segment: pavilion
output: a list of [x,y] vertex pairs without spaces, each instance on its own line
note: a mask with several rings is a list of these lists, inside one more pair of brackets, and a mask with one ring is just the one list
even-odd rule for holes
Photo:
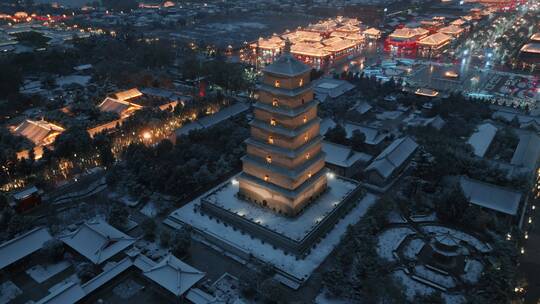
[[422,39],[418,42],[418,49],[419,53],[423,56],[430,57],[440,55],[444,51],[446,46],[448,46],[452,39],[452,37],[445,34],[439,32],[426,37]]
[[386,51],[395,51],[400,52],[415,53],[417,48],[418,42],[422,39],[428,36],[429,31],[423,28],[405,28],[396,29],[392,34],[390,34],[386,40],[384,47]]

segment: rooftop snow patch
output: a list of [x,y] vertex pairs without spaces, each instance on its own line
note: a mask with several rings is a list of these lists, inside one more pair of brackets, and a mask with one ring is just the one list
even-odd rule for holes
[[370,161],[372,157],[365,153],[356,152],[349,147],[325,141],[323,141],[322,145],[322,149],[326,155],[326,162],[337,166],[344,167],[350,167],[359,161],[366,163]]
[[475,132],[469,138],[468,142],[472,147],[475,155],[479,157],[484,157],[484,156],[488,149],[497,132],[497,128],[493,124],[489,123],[485,123],[478,126]]
[[53,239],[46,228],[38,227],[6,242],[0,245],[0,270],[11,264],[39,250],[46,241]]
[[460,182],[461,187],[466,197],[469,199],[470,203],[486,208],[507,214],[515,216],[519,208],[522,194],[519,192],[508,189],[487,183],[468,178],[469,177],[461,177]]
[[190,266],[184,263],[171,254],[170,253],[167,257],[150,269],[144,272],[145,276],[154,281],[168,290],[175,295],[179,296],[185,293],[190,288],[203,278],[205,274]]
[[100,264],[130,246],[135,242],[134,238],[130,237],[108,224],[102,220],[93,220],[83,224],[75,231],[60,238],[63,242],[88,259],[95,264]]

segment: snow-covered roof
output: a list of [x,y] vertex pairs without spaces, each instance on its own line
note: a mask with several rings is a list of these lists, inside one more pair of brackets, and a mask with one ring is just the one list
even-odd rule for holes
[[511,164],[516,166],[525,167],[531,171],[535,170],[537,165],[540,154],[540,138],[536,134],[530,133],[520,135],[519,143],[515,151],[511,160]]
[[35,304],[54,304],[75,303],[81,299],[86,295],[80,284],[76,282],[68,282],[60,286],[43,298]]
[[327,141],[323,141],[322,145],[322,149],[326,154],[325,162],[341,167],[350,167],[359,161],[366,163],[370,161],[372,157],[365,153],[356,152],[349,147],[333,143]]
[[361,114],[365,114],[366,113],[372,109],[372,107],[368,102],[364,101],[358,101],[353,108],[359,113]]
[[205,276],[205,274],[196,269],[191,266],[184,263],[171,254],[170,254],[150,269],[144,272],[145,276],[157,283],[177,296],[179,296],[183,294]]
[[142,96],[143,94],[137,88],[133,88],[128,90],[117,92],[114,94],[116,98],[116,99],[125,101],[126,100]]
[[127,235],[108,224],[104,221],[99,219],[86,222],[80,226],[77,230],[67,235],[60,238],[63,242],[88,259],[95,264],[100,264],[128,247],[134,243],[135,239]]
[[[181,281],[180,286],[185,287],[184,292],[201,279],[194,281],[196,274],[205,274],[176,259],[173,263],[176,268],[178,261],[183,266],[176,273],[160,270],[164,267],[168,267],[165,264],[170,262],[167,257],[159,263],[155,262],[143,255],[140,254],[132,258],[127,257],[118,262],[110,268],[104,271],[84,284],[76,282],[67,282],[58,288],[51,290],[49,294],[35,304],[54,304],[75,303],[86,297],[129,269],[133,266],[142,271],[144,275],[148,276],[147,273],[155,270],[155,275],[159,280],[153,280],[160,285],[172,292],[177,296],[181,295],[169,289],[167,284],[174,284]],[[201,291],[199,294],[202,298],[205,294]]]
[[346,132],[348,138],[352,138],[354,131],[359,131],[363,133],[365,137],[365,143],[369,145],[377,145],[390,135],[382,132],[378,129],[370,126],[361,125],[356,123],[349,122],[345,122],[343,126]]
[[355,86],[347,81],[343,80],[336,79],[330,78],[322,78],[315,81],[313,85],[315,94],[317,95],[317,99],[321,100],[325,100],[327,96],[332,97],[330,98],[335,98],[355,88]]
[[230,118],[238,115],[248,110],[249,110],[250,106],[243,102],[238,102],[232,105],[221,109],[217,112],[212,115],[204,117],[183,126],[175,131],[176,136],[185,135],[192,131],[211,127],[221,122]]
[[461,177],[460,184],[464,194],[468,199],[470,203],[510,215],[516,215],[520,204],[522,194],[518,192],[491,184],[468,178],[469,177]]
[[440,32],[427,36],[419,41],[419,44],[424,45],[441,45],[451,40],[450,36]]
[[75,65],[74,70],[78,71],[82,71],[87,70],[92,68],[94,66],[91,64],[85,64],[77,66],[76,67]]
[[297,59],[289,53],[286,53],[280,57],[271,64],[264,68],[264,72],[288,77],[292,77],[300,75],[310,71],[311,67],[303,63]]
[[112,112],[117,114],[120,115],[122,114],[130,108],[131,108],[131,103],[109,97],[106,97],[98,106],[99,110],[103,112]]
[[331,118],[324,118],[320,123],[320,133],[323,137],[325,135],[328,130],[333,128],[337,125],[336,124]]
[[35,193],[37,193],[40,191],[34,186],[32,186],[21,191],[17,192],[12,195],[15,200],[21,200],[26,198],[31,195]]
[[487,151],[492,141],[496,134],[497,130],[496,126],[490,123],[485,123],[478,126],[476,130],[470,137],[467,142],[472,146],[474,154],[479,157],[483,157]]
[[17,135],[22,136],[26,138],[32,142],[37,146],[44,145],[48,145],[54,142],[55,138],[64,131],[64,128],[49,122],[42,120],[32,120],[26,119],[18,126],[14,129],[13,133]]
[[[205,304],[216,303],[216,298],[213,296],[197,288],[191,288],[186,295],[186,299],[195,304]],[[238,299],[232,304],[240,304],[244,303],[240,300]]]
[[0,245],[0,270],[19,260],[39,250],[46,241],[53,239],[46,228],[38,227],[12,239]]
[[393,142],[377,156],[375,160],[366,168],[366,171],[376,170],[382,177],[387,178],[392,175],[393,172],[404,164],[405,162],[414,152],[417,148],[418,144],[413,140],[409,136],[397,139]]

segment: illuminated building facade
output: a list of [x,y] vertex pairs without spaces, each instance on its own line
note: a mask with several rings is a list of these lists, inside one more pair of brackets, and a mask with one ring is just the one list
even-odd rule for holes
[[448,35],[441,33],[435,33],[424,38],[418,41],[418,54],[422,56],[429,57],[440,55],[447,47],[451,43],[452,37]]
[[[322,69],[344,58],[359,52],[364,44],[365,38],[360,20],[349,18],[337,17],[337,18],[323,21],[292,31],[287,31],[280,35],[276,34],[269,38],[259,38],[257,41],[250,44],[251,55],[243,60],[254,60],[264,66],[271,63],[279,57],[283,50],[286,39],[292,43],[291,54],[298,59],[316,69]],[[372,30],[373,35],[369,38],[375,38],[381,35],[374,28]]]
[[418,28],[407,28],[405,27],[397,29],[391,34],[388,37],[385,41],[384,47],[385,51],[395,52],[400,53],[408,53],[415,54],[418,46],[418,41],[428,36],[429,30],[420,27]]
[[306,205],[321,194],[327,187],[326,176],[323,169],[325,164],[324,155],[321,149],[321,137],[319,133],[320,120],[317,116],[317,102],[313,100],[313,92],[310,82],[310,67],[296,59],[291,53],[291,43],[286,41],[283,55],[263,70],[263,81],[259,88],[260,94],[259,100],[254,106],[254,119],[251,123],[251,137],[246,141],[247,154],[243,159],[243,171],[239,178],[239,196],[269,208],[281,214],[293,216],[301,212]]

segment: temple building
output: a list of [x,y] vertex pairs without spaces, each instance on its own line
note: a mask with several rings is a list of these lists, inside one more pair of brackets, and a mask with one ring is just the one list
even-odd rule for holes
[[401,28],[397,29],[391,34],[388,37],[385,41],[384,48],[387,51],[397,52],[414,53],[416,52],[418,42],[429,34],[429,31],[423,28]]
[[284,55],[263,70],[263,81],[259,88],[259,100],[254,106],[254,119],[251,123],[251,136],[247,141],[247,154],[243,159],[243,172],[239,178],[239,193],[241,197],[269,208],[279,213],[292,216],[296,215],[311,201],[318,196],[326,189],[327,183],[324,172],[325,158],[321,148],[321,137],[319,133],[320,120],[317,116],[317,102],[313,100],[313,90],[310,84],[310,67],[296,59],[291,53],[291,43],[287,40],[285,44]]
[[[43,152],[43,147],[51,147],[58,136],[66,130],[62,127],[57,125],[43,120],[34,120],[26,119],[16,127],[10,130],[14,135],[21,136],[25,138],[33,144],[34,159],[41,159]],[[25,150],[17,152],[17,159],[28,158],[30,155],[29,150]]]
[[439,30],[438,32],[444,34],[448,35],[454,38],[458,38],[464,31],[465,30],[461,27],[456,25],[451,25],[447,26],[440,29]]
[[[336,17],[338,18],[325,20],[293,31],[287,31],[281,35],[275,34],[269,38],[260,38],[249,45],[250,49],[250,55],[245,57],[244,60],[253,60],[263,66],[271,63],[279,57],[283,50],[286,39],[292,43],[291,54],[298,59],[316,69],[323,69],[344,58],[360,51],[364,43],[366,36],[363,31],[365,29],[359,20],[352,18]],[[378,39],[380,33],[375,29],[371,29],[369,39]]]
[[448,35],[441,33],[436,33],[421,39],[418,43],[418,53],[422,56],[428,57],[432,57],[440,55],[444,51],[451,41],[452,37]]

